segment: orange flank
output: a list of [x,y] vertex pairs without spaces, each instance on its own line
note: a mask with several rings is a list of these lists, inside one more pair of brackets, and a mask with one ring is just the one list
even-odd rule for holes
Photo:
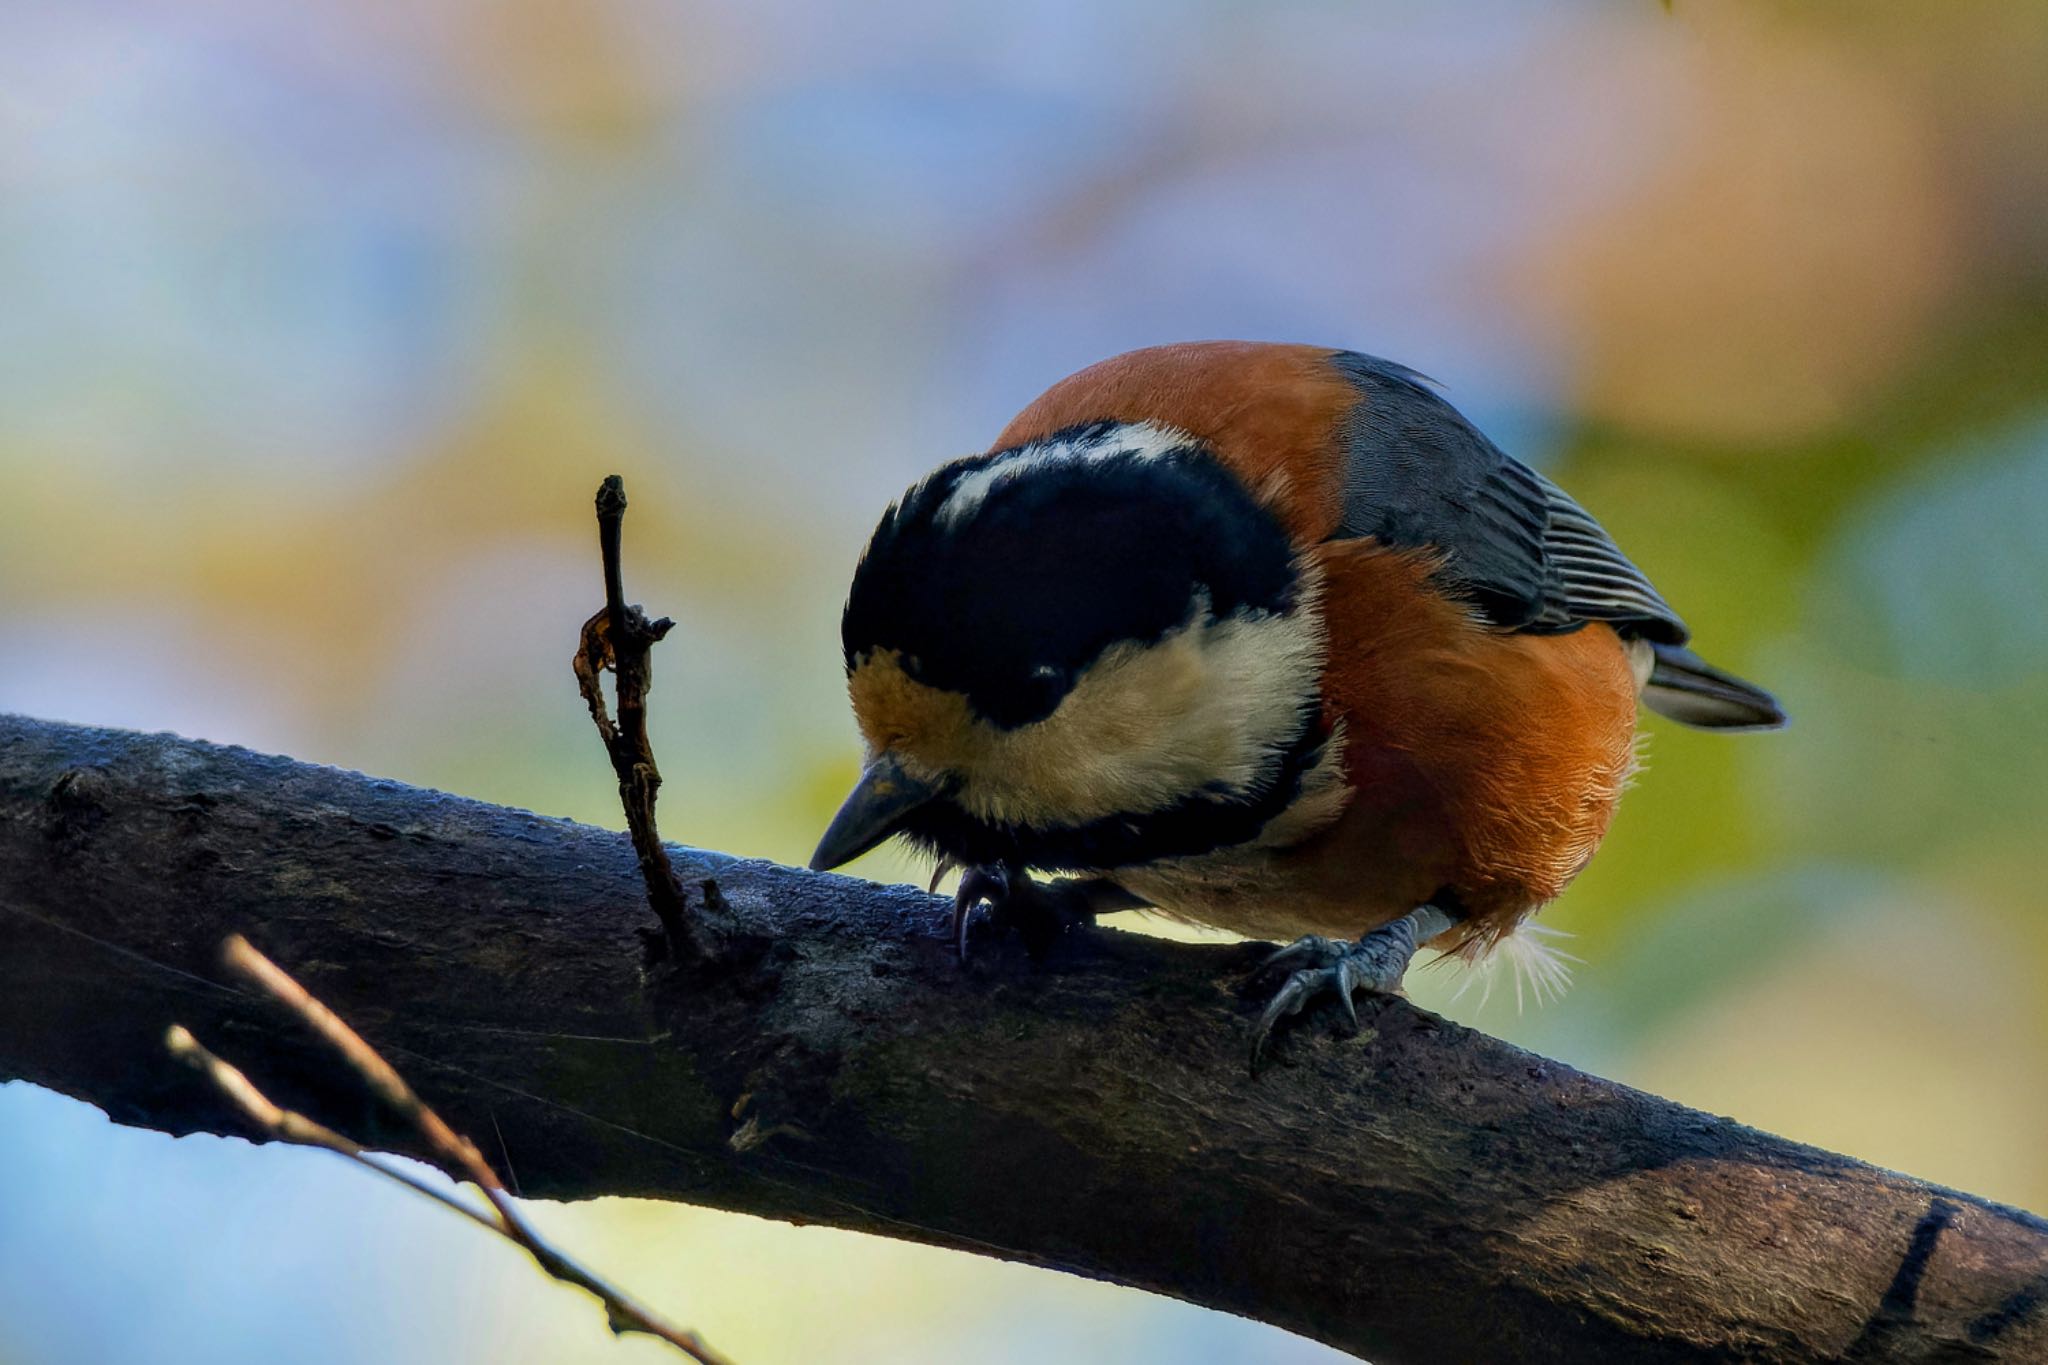
[[1379,888],[1370,921],[1343,931],[1362,933],[1449,888],[1468,911],[1453,943],[1489,943],[1562,890],[1595,852],[1633,767],[1637,685],[1621,638],[1602,622],[1565,634],[1508,633],[1485,625],[1430,582],[1430,557],[1362,540],[1322,545],[1329,658],[1323,687],[1326,717],[1344,722],[1346,781],[1357,793],[1337,824],[1295,852],[1303,874],[1355,903],[1361,885]]

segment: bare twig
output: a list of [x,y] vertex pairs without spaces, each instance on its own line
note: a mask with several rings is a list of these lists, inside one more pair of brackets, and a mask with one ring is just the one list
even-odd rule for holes
[[447,1124],[373,1047],[292,977],[237,934],[229,937],[222,952],[227,965],[295,1012],[303,1022],[332,1046],[378,1098],[410,1122],[448,1175],[477,1186],[489,1208],[478,1207],[382,1159],[339,1132],[271,1101],[246,1075],[205,1048],[183,1026],[172,1026],[165,1039],[171,1053],[207,1076],[258,1127],[280,1141],[332,1151],[431,1198],[522,1247],[551,1277],[585,1290],[602,1301],[613,1333],[638,1332],[670,1342],[702,1365],[726,1365],[726,1360],[691,1332],[671,1325],[546,1242],[527,1220],[474,1143]]
[[[696,945],[684,892],[657,831],[655,806],[661,780],[647,732],[645,698],[651,683],[651,649],[674,625],[668,617],[650,621],[639,606],[625,603],[621,547],[623,517],[627,504],[621,476],[611,475],[601,484],[596,500],[607,605],[584,624],[573,664],[581,693],[598,728],[618,779],[621,799],[652,909],[660,920],[666,954],[679,963],[695,955]],[[607,667],[616,677],[617,718],[615,723],[605,702],[600,679]]]

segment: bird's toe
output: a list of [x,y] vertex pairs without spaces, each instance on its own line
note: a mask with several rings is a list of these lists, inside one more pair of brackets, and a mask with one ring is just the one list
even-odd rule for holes
[[1251,975],[1251,984],[1257,986],[1282,971],[1287,974],[1272,994],[1252,1030],[1251,1069],[1256,1074],[1282,1021],[1302,1013],[1326,995],[1335,997],[1354,1033],[1360,1028],[1354,996],[1359,989],[1384,994],[1397,993],[1416,947],[1414,926],[1405,919],[1368,934],[1355,943],[1312,935],[1304,936],[1270,954]]
[[1097,910],[1090,883],[1065,878],[1048,883],[1035,880],[1020,868],[998,864],[965,869],[954,898],[952,930],[955,947],[963,961],[967,956],[969,936],[983,906],[987,907],[986,920],[998,931],[1015,930],[1033,959],[1042,959],[1060,937],[1076,925],[1092,922]]

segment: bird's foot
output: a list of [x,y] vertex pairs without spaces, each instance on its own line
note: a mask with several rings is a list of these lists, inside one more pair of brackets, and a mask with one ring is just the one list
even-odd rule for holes
[[1255,984],[1283,971],[1287,973],[1254,1025],[1250,1068],[1256,1074],[1277,1026],[1284,1019],[1297,1014],[1327,994],[1334,995],[1355,1033],[1359,1024],[1353,993],[1361,989],[1384,994],[1396,993],[1419,945],[1450,927],[1453,918],[1437,907],[1425,905],[1351,942],[1310,935],[1276,951],[1255,970],[1250,981]]
[[1042,958],[1058,938],[1074,926],[1093,922],[1098,913],[1143,904],[1112,884],[1098,879],[1063,878],[1048,882],[1035,881],[1019,866],[994,864],[964,869],[954,899],[952,934],[960,958],[967,959],[970,929],[983,918],[976,913],[986,904],[986,921],[998,930],[1015,929],[1033,959]]

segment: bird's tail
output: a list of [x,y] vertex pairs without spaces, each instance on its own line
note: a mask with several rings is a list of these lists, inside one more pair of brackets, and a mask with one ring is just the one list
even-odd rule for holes
[[1657,713],[1696,728],[1761,730],[1781,728],[1787,721],[1786,713],[1769,693],[1751,683],[1713,667],[1691,651],[1677,645],[1653,643],[1654,665],[1642,694],[1642,701]]

